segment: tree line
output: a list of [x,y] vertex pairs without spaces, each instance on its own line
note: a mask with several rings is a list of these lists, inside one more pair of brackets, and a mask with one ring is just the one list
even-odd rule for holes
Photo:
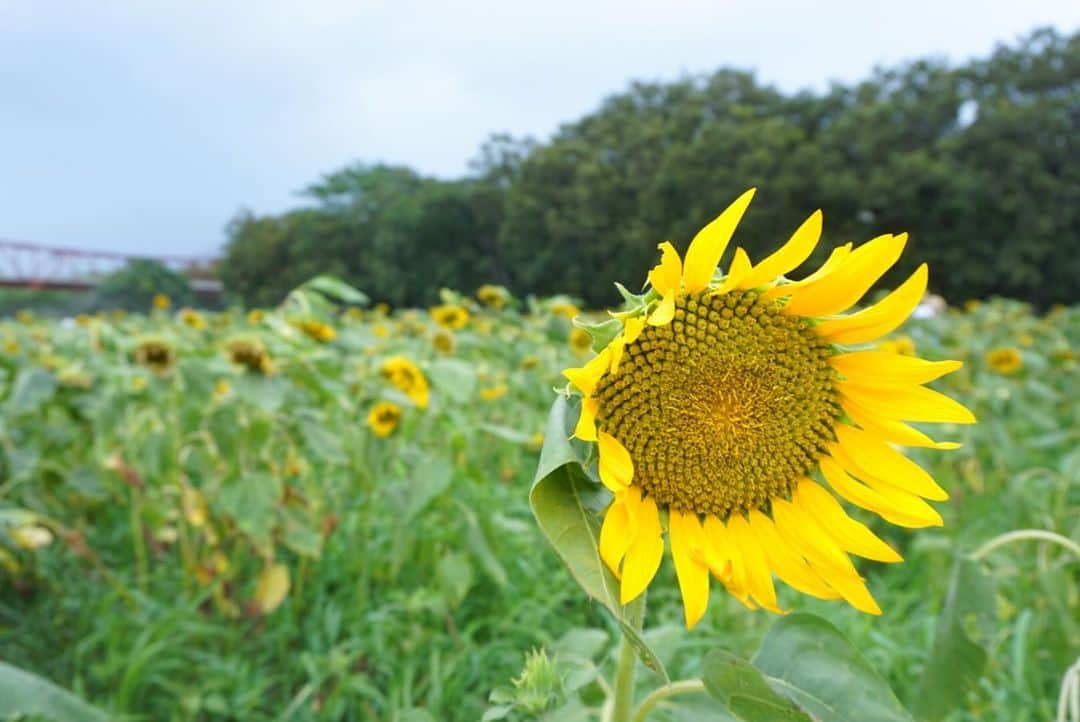
[[279,215],[240,214],[231,221],[220,275],[229,290],[251,304],[275,304],[292,288],[317,273],[334,273],[378,299],[397,305],[429,304],[443,286],[469,291],[486,282],[502,283],[518,294],[570,293],[597,307],[616,303],[613,281],[636,284],[657,257],[656,242],[670,239],[682,251],[695,231],[750,185],[760,190],[735,239],[756,261],[780,245],[814,208],[824,209],[825,240],[806,268],[821,262],[829,246],[906,229],[912,236],[903,260],[884,280],[893,284],[924,260],[931,264],[931,289],[953,302],[996,295],[1025,299],[1041,307],[1080,299],[1080,37],[1042,28],[986,57],[955,66],[933,58],[875,70],[866,80],[852,85],[833,84],[824,92],[783,93],[747,72],[727,68],[670,82],[638,82],[605,100],[597,111],[561,127],[547,143],[496,134],[480,150],[467,176],[453,180],[430,179],[406,167],[355,164],[328,174],[305,191],[309,204]]

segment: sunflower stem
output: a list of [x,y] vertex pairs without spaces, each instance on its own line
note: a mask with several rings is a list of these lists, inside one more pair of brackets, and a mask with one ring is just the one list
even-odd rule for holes
[[681,694],[700,692],[705,692],[705,687],[703,681],[695,679],[672,682],[654,690],[644,698],[634,714],[631,722],[645,722],[649,712],[662,700]]
[[995,550],[1012,542],[1026,540],[1037,540],[1053,542],[1067,549],[1080,558],[1080,545],[1064,536],[1050,531],[1035,529],[1023,529],[1002,534],[988,541],[971,555],[973,559],[980,560]]
[[[633,708],[637,654],[628,636],[624,632],[620,645],[617,672],[615,682],[613,711],[610,722],[630,722]],[[626,622],[636,633],[642,629],[645,609],[646,592],[642,592],[640,596],[625,606]]]

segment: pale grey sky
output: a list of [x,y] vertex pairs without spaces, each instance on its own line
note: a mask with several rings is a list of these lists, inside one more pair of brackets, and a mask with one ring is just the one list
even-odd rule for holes
[[728,65],[757,71],[759,79],[787,90],[825,87],[830,80],[857,81],[875,66],[931,55],[962,61],[1047,24],[1069,33],[1080,27],[1080,2],[1065,0],[950,2],[944,0],[787,2],[577,0],[438,2],[363,0],[168,2],[149,0],[0,0],[0,237],[93,249],[189,254],[217,253],[224,241],[223,225],[241,207],[276,213],[302,202],[295,193],[324,173],[354,160],[396,162],[445,178],[462,174],[481,143],[494,131],[545,138],[560,125],[595,109],[606,95],[622,90],[631,79],[671,79]]

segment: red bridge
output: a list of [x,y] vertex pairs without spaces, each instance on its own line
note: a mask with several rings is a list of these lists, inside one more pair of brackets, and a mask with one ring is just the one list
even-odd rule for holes
[[213,267],[218,259],[208,256],[157,256],[55,247],[26,242],[0,239],[0,287],[18,287],[60,290],[92,290],[102,277],[122,267],[130,260],[149,260],[157,262],[186,275],[196,293],[208,295],[220,295],[223,286],[213,275]]

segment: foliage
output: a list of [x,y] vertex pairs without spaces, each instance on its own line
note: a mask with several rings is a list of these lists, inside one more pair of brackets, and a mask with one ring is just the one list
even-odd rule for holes
[[148,259],[131,259],[123,267],[104,277],[95,289],[96,298],[93,307],[106,309],[119,308],[135,311],[144,311],[151,308],[155,295],[164,294],[173,303],[179,305],[190,305],[194,299],[190,284],[185,276],[156,261]]
[[[499,311],[447,293],[440,300],[469,310],[466,327],[448,331],[422,310],[370,311],[334,303],[364,299],[323,278],[297,290],[278,308],[206,315],[200,327],[169,311],[59,323],[27,317],[0,324],[0,658],[71,689],[110,715],[179,720],[372,720],[593,719],[612,677],[624,611],[605,594],[603,568],[587,555],[600,493],[589,461],[565,442],[566,413],[545,420],[560,368],[577,364],[563,298],[509,302]],[[781,594],[781,605],[804,614],[782,618],[748,611],[724,595],[692,634],[685,633],[675,578],[666,564],[652,594],[638,651],[660,674],[641,669],[644,695],[663,689],[664,679],[711,678],[705,650],[726,650],[737,674],[767,706],[799,696],[776,681],[823,695],[829,685],[806,681],[814,666],[781,667],[806,624],[882,704],[886,683],[906,707],[955,722],[983,719],[1052,719],[1061,677],[1080,646],[1078,565],[1055,546],[1034,542],[999,549],[950,582],[955,557],[1006,531],[1030,526],[1080,536],[1080,432],[1074,421],[1079,374],[1080,308],[1058,309],[1041,318],[1019,303],[995,302],[913,323],[908,340],[927,358],[961,358],[967,365],[942,387],[977,411],[980,424],[948,432],[964,449],[919,458],[953,495],[941,508],[945,527],[913,533],[877,524],[875,530],[903,553],[905,564],[861,567],[886,614],[874,619],[838,604]],[[721,703],[746,711],[747,702],[699,691],[658,702],[648,720],[724,720]],[[431,385],[424,409],[381,374],[385,360],[410,358]],[[534,507],[559,502],[561,489],[578,488],[581,505],[557,505],[556,526],[534,524],[528,493],[539,460],[542,473],[532,492]],[[383,439],[367,427],[367,412],[380,401],[402,409],[395,429]],[[173,346],[175,360],[154,370],[138,364],[135,349],[149,342]],[[1023,364],[1009,373],[996,372],[985,356],[998,347],[1015,347]],[[324,341],[300,330],[303,322],[327,324],[337,335]],[[575,548],[552,553],[543,540],[553,534]],[[585,597],[575,580],[584,580],[598,603]],[[439,347],[434,339],[449,332],[455,343]],[[261,350],[273,363],[247,362]]]
[[[878,70],[861,83],[787,95],[731,68],[665,83],[638,83],[606,100],[596,112],[561,127],[547,144],[496,136],[482,148],[468,178],[448,181],[425,178],[405,168],[357,165],[334,172],[307,190],[315,205],[276,216],[241,215],[233,221],[222,275],[228,287],[250,303],[276,304],[289,289],[316,272],[335,272],[379,299],[399,305],[432,303],[437,287],[473,288],[492,280],[520,293],[571,293],[597,306],[616,302],[610,281],[632,277],[654,261],[656,242],[669,238],[682,250],[692,233],[720,210],[720,203],[757,184],[762,189],[737,239],[755,258],[778,245],[807,208],[823,208],[830,234],[823,248],[888,232],[910,231],[915,257],[940,270],[930,287],[953,302],[996,295],[1026,299],[1039,307],[1078,301],[1075,278],[1080,276],[1080,138],[1080,32],[1067,36],[1044,28],[986,58],[954,67],[934,58]],[[891,286],[913,268],[903,262],[882,282]]]

